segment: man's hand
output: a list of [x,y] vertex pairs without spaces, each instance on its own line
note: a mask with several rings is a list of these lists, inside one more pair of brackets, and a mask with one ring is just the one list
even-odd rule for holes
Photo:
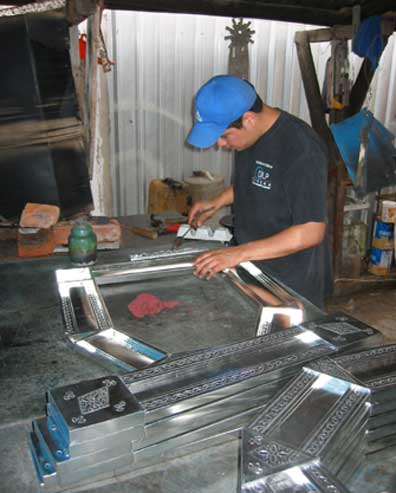
[[228,247],[216,250],[212,250],[201,255],[194,260],[193,264],[195,267],[194,274],[201,278],[205,278],[209,280],[215,276],[219,272],[227,268],[233,267],[239,264],[242,260],[242,246],[236,246],[234,247]]
[[[204,201],[199,201],[194,204],[191,209],[188,218],[188,222],[192,227],[196,228],[202,226],[209,218],[213,216],[216,212],[224,207],[232,204],[234,199],[233,187],[229,185],[222,193],[216,197],[210,200]],[[208,211],[204,213],[201,211]]]
[[216,207],[212,201],[199,201],[194,204],[189,213],[188,222],[193,228],[197,228],[203,225],[209,218],[213,216],[216,211]]

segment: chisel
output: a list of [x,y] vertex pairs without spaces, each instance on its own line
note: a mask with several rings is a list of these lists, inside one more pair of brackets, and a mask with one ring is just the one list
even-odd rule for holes
[[182,244],[187,234],[193,229],[197,229],[197,222],[200,216],[213,210],[214,208],[213,206],[206,209],[201,210],[196,213],[193,219],[192,223],[189,228],[185,231],[181,237],[177,237],[174,241],[172,246],[172,250],[179,248]]

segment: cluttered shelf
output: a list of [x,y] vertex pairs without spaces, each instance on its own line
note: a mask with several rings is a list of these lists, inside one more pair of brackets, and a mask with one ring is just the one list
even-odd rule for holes
[[396,194],[374,193],[367,195],[359,200],[350,186],[346,191],[343,222],[342,261],[342,266],[335,284],[344,285],[346,281],[357,286],[359,283],[363,286],[377,283],[381,284],[394,280],[396,276],[395,267],[395,234]]

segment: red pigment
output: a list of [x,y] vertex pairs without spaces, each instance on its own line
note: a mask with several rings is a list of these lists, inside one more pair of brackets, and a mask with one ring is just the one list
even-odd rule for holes
[[138,318],[142,318],[148,315],[155,315],[159,313],[165,309],[171,309],[180,304],[178,301],[163,301],[155,296],[148,293],[141,293],[133,300],[128,304],[128,308],[132,315]]

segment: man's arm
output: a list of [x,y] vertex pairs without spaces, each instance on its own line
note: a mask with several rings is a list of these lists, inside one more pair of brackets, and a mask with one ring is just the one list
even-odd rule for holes
[[233,267],[244,261],[267,260],[286,256],[308,248],[314,247],[322,242],[325,234],[326,224],[321,222],[307,222],[307,223],[292,226],[272,236],[267,238],[246,243],[235,247],[231,247],[210,251],[199,256],[194,262],[196,275],[210,279],[217,273],[227,268]]
[[229,186],[219,195],[212,200],[202,201],[196,202],[191,209],[189,214],[188,221],[189,224],[192,224],[195,216],[197,212],[205,210],[210,209],[210,212],[200,215],[194,226],[198,227],[203,225],[206,221],[208,219],[214,215],[216,211],[224,207],[232,204],[234,200],[234,194],[233,187]]

